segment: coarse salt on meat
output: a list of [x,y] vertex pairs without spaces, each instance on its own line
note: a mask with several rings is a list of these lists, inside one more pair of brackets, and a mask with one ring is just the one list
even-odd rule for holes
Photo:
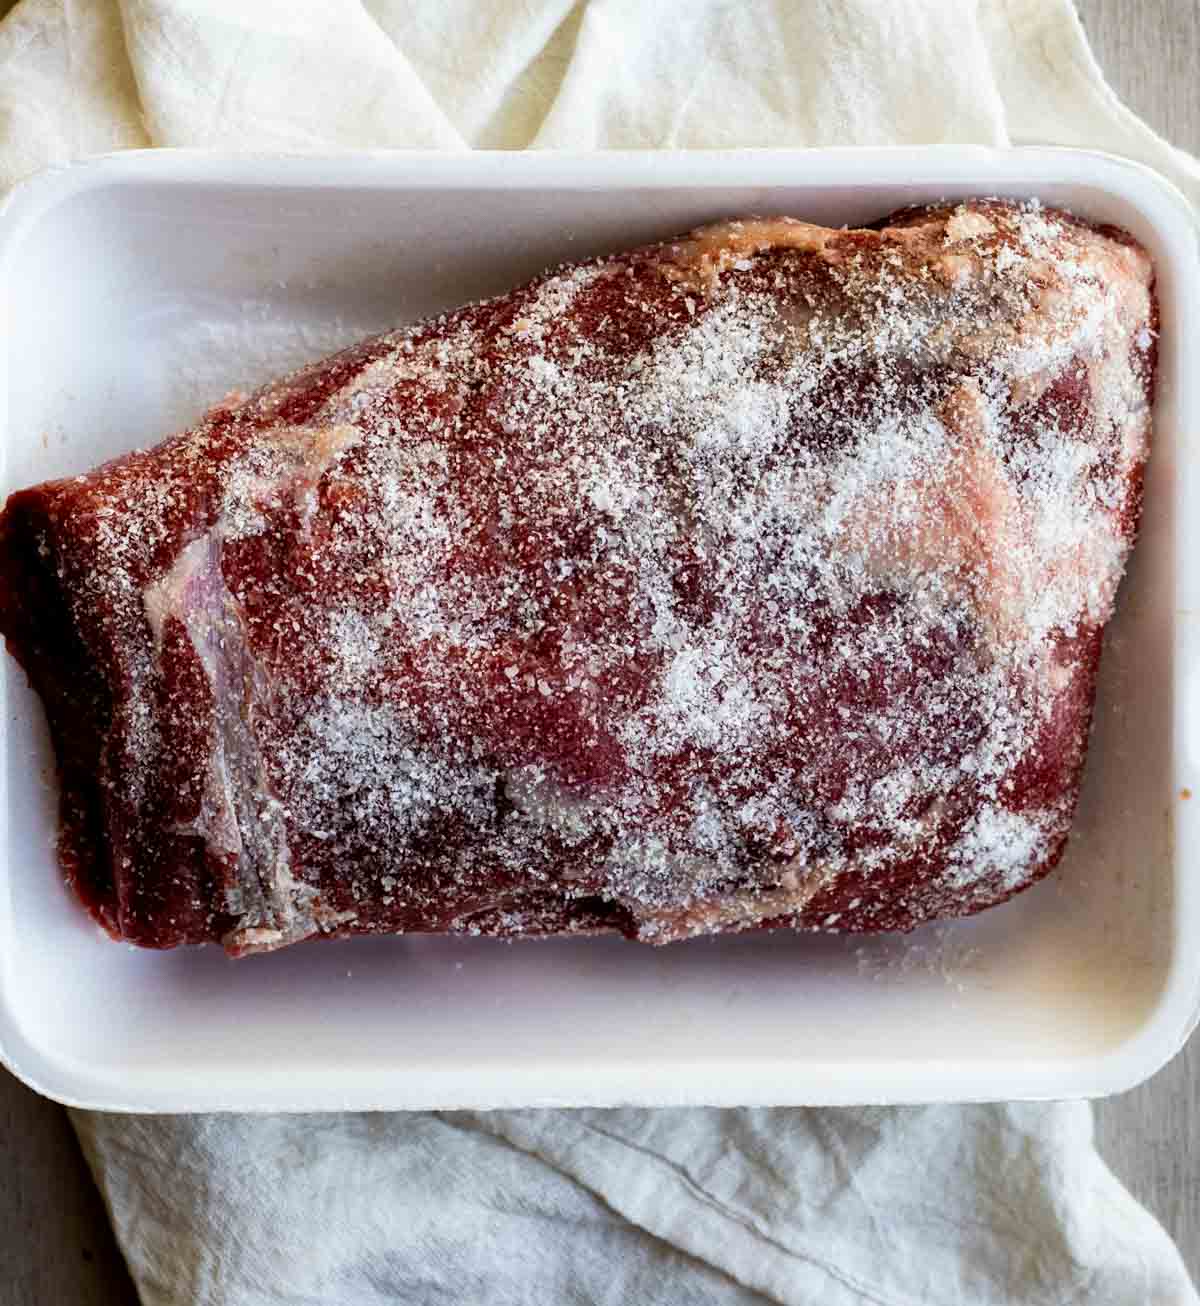
[[64,860],[81,893],[112,933],[152,947],[219,939],[234,953],[277,947],[317,933],[424,931],[513,934],[616,930],[652,942],[774,924],[845,930],[893,929],[998,903],[1054,866],[1068,834],[1083,765],[1100,642],[1139,519],[1157,327],[1149,259],[1124,235],[1033,204],[982,201],[908,211],[875,231],[838,231],[780,218],[718,224],[682,239],[555,271],[512,293],[378,338],[214,411],[193,430],[85,476],[15,494],[0,521],[0,626],[48,704],[64,788]]

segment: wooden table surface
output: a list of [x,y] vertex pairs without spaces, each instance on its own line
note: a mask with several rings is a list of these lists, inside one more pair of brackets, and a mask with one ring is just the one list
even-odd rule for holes
[[[5,1306],[129,1306],[137,1300],[62,1108],[37,1097],[0,1069],[0,1302]],[[1173,1234],[1194,1277],[1200,1279],[1200,1038],[1195,1038],[1173,1062],[1140,1089],[1095,1105],[1099,1147],[1118,1175]],[[1079,0],[1080,11],[1102,68],[1128,103],[1173,142],[1200,154],[1200,0]]]

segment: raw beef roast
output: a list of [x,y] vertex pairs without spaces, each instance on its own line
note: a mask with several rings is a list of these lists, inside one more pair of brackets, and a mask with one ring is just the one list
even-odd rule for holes
[[555,270],[512,293],[383,335],[210,412],[194,429],[81,476],[14,493],[0,519],[0,628],[47,707],[62,784],[61,860],[79,895],[113,936],[155,948],[213,940],[238,955],[322,934],[434,931],[507,936],[616,930],[649,943],[763,927],[890,931],[994,905],[1047,873],[1063,852],[1080,784],[1102,638],[1139,518],[1155,359],[1156,319],[1150,260],[1126,234],[1031,204],[984,201],[905,211],[873,230],[835,230],[781,217],[720,223],[683,238]]

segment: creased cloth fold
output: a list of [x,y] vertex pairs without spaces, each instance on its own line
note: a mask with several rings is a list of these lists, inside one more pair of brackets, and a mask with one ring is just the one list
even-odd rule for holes
[[1150,1216],[1131,1199],[1094,1151],[1087,1103],[947,1107],[720,1110],[703,1108],[255,1117],[136,1117],[75,1113],[75,1122],[145,1302],[269,1304],[477,1303],[481,1306],[632,1306],[964,1306],[984,1303],[1011,1306],[1162,1306],[1196,1301],[1176,1251]]
[[[1088,1105],[1064,1103],[922,1108],[550,1111],[290,1117],[138,1117],[72,1113],[144,1303],[213,1306],[295,1303],[721,1303],[905,1306],[1162,1306],[1199,1301],[1171,1242],[1114,1178],[1093,1148]],[[1151,163],[1200,204],[1200,164],[1157,136],[1117,101],[1095,64],[1069,0],[495,0],[23,0],[0,27],[0,185],[84,153],[145,145],[322,150],[359,147],[616,148],[1049,141],[1112,149]]]

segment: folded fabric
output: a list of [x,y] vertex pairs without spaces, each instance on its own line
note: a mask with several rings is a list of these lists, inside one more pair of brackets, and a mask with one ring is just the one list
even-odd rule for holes
[[137,1117],[76,1113],[76,1124],[146,1304],[485,1303],[489,1306],[582,1303],[651,1306],[740,1306],[768,1302],[807,1306],[961,1306],[965,1304],[1159,1306],[1195,1301],[1177,1254],[1159,1227],[1123,1190],[1092,1147],[1090,1110],[1085,1103],[946,1107],[741,1110],[692,1109],[247,1117]]
[[[922,1108],[554,1111],[294,1117],[138,1117],[72,1113],[144,1302],[221,1306],[273,1303],[797,1303],[893,1306],[1043,1303],[1148,1306],[1198,1302],[1175,1248],[1107,1170],[1092,1144],[1089,1106],[1070,1103]],[[362,147],[613,148],[1050,141],[1122,151],[1163,171],[1200,204],[1200,166],[1140,123],[1104,84],[1068,0],[759,0],[579,0],[254,0],[23,0],[0,27],[0,184],[88,152],[144,145],[320,150]]]

